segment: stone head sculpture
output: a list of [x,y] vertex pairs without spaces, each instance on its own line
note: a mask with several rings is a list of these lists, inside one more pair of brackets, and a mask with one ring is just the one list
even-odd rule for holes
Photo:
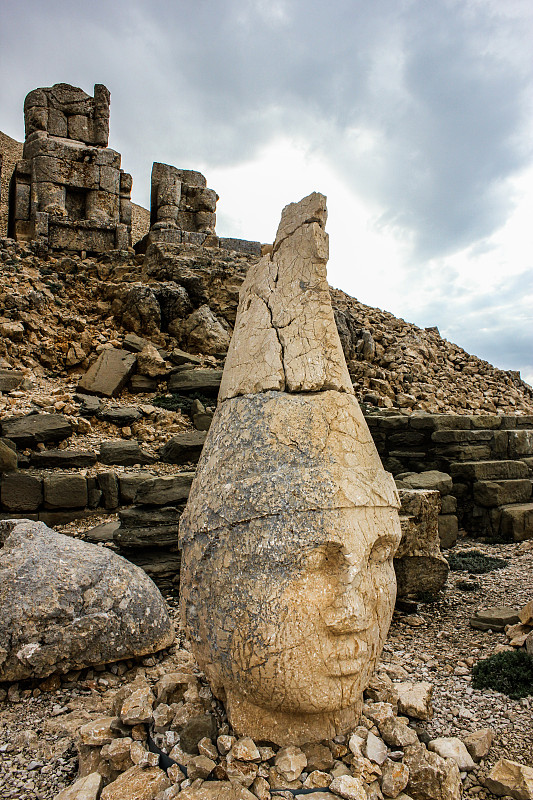
[[392,477],[384,471],[355,397],[337,334],[326,280],[327,246],[325,197],[316,193],[284,209],[272,252],[251,268],[241,289],[237,318],[220,389],[219,402],[180,526],[182,554],[182,614],[194,651],[216,694],[225,700],[230,721],[238,733],[282,744],[326,739],[357,725],[362,695],[379,656],[391,620],[396,589],[392,560],[400,539],[397,496]]

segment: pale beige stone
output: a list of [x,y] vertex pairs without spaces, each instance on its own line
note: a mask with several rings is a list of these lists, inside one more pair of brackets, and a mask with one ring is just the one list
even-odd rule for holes
[[155,697],[147,684],[137,689],[125,699],[120,712],[120,718],[125,724],[132,725],[147,723],[151,721],[153,716],[153,705],[155,701]]
[[381,766],[385,761],[388,754],[388,750],[386,745],[382,739],[371,732],[369,732],[363,750],[363,754],[371,761]]
[[327,773],[319,770],[315,770],[309,773],[302,786],[307,789],[328,788],[332,781],[332,777]]
[[387,759],[382,766],[382,775],[381,790],[384,796],[388,797],[395,798],[400,794],[407,785],[409,778],[409,771],[407,767],[400,762],[394,762],[389,759]]
[[518,615],[521,623],[528,626],[533,626],[533,599],[525,605],[520,610]]
[[346,775],[335,778],[328,788],[333,792],[346,800],[367,800],[367,795],[362,781],[358,778],[349,775]]
[[134,765],[130,753],[130,748],[134,741],[129,737],[115,739],[103,748],[101,752],[102,757],[109,761],[112,768],[121,771],[125,771]]
[[136,741],[131,743],[130,750],[130,756],[133,764],[143,768],[159,766],[159,757],[156,753],[148,751],[141,743]]
[[[272,390],[296,392],[332,389],[353,393],[353,388],[343,355],[332,309],[326,274],[328,251],[327,235],[318,221],[307,221],[307,215],[299,213],[299,207],[310,198],[305,198],[301,203],[288,206],[292,211],[286,223],[290,233],[281,240],[272,257],[266,256],[249,272],[241,288],[236,321],[220,389],[219,401],[245,394]],[[320,195],[310,195],[321,199],[318,205],[323,204],[323,218],[325,223],[325,198]]]
[[200,755],[192,758],[187,766],[187,775],[190,780],[194,780],[197,778],[206,779],[214,769],[216,765],[214,761],[206,756]]
[[462,793],[462,787],[459,769],[455,761],[451,759],[445,759],[434,753],[429,751],[422,745],[406,748],[403,764],[409,769],[409,780],[406,788],[409,795],[416,800],[460,800]]
[[241,292],[239,315],[224,372],[219,402],[180,523],[182,614],[194,653],[216,694],[225,699],[229,719],[237,734],[289,746],[324,740],[356,728],[364,688],[368,685],[389,626],[395,599],[395,580],[392,559],[399,542],[398,496],[391,476],[384,471],[367,426],[353,394],[335,326],[326,282],[324,230],[305,213],[303,222],[280,241],[272,260],[265,258],[249,271]]
[[149,767],[145,770],[139,766],[133,766],[121,775],[114,781],[103,789],[99,800],[153,800],[157,794],[170,787],[170,782],[165,772],[157,767]]
[[457,764],[460,771],[465,772],[472,771],[475,767],[475,763],[469,753],[465,744],[457,737],[439,737],[428,742],[428,750],[435,752],[443,758],[453,758]]
[[485,780],[485,784],[489,791],[498,796],[509,796],[518,800],[533,800],[533,768],[504,758],[501,758],[495,765]]
[[249,736],[244,738],[240,739],[233,744],[231,751],[233,758],[244,761],[260,761],[261,759],[259,751],[254,741]]
[[470,733],[465,736],[463,741],[469,753],[474,761],[478,762],[488,754],[493,740],[493,733],[491,729],[487,727]]
[[103,780],[102,776],[98,773],[91,773],[90,775],[81,778],[72,785],[61,791],[55,798],[55,800],[97,800],[102,786]]
[[226,781],[205,781],[200,788],[185,788],[179,795],[180,800],[257,800],[256,796],[246,788]]
[[297,780],[307,765],[307,758],[300,748],[293,746],[288,746],[279,750],[275,759],[274,764],[279,773],[289,781]]
[[87,723],[80,728],[79,733],[80,743],[84,745],[96,746],[100,746],[108,744],[119,735],[111,726],[118,720],[113,717],[102,717]]
[[412,717],[423,720],[427,720],[431,718],[433,714],[431,699],[433,691],[433,685],[425,681],[415,683],[406,681],[394,685],[398,693],[398,709],[400,713]]

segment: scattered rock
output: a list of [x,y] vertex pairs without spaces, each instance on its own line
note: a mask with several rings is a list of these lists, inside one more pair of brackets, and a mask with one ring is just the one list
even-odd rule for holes
[[533,768],[504,758],[501,758],[492,769],[485,780],[485,786],[494,794],[498,796],[509,796],[518,800],[532,800],[533,796]]
[[88,394],[102,395],[108,397],[115,397],[126,384],[133,373],[136,365],[136,356],[124,350],[114,348],[103,350],[97,360],[90,368],[81,379],[78,385],[78,391]]
[[433,689],[433,684],[424,681],[416,683],[406,681],[395,684],[395,688],[398,694],[398,708],[399,712],[408,716],[423,720],[431,719],[433,712],[431,700]]
[[35,447],[38,443],[59,442],[69,438],[73,431],[71,423],[60,414],[32,414],[20,417],[5,417],[0,421],[1,434],[16,444],[18,448]]
[[427,746],[429,750],[435,752],[443,758],[451,758],[455,760],[461,772],[467,772],[471,771],[475,768],[475,764],[465,744],[458,737],[440,737],[429,742]]

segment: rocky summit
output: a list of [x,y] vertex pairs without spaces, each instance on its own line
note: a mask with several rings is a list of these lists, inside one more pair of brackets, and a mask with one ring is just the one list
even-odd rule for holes
[[[291,265],[300,258],[302,271],[326,260],[325,205],[316,193],[284,215],[273,245],[221,237],[216,232],[216,193],[201,173],[155,162],[151,173],[151,210],[130,204],[131,177],[108,142],[109,92],[97,84],[92,95],[64,83],[31,91],[25,103],[25,144],[0,134],[0,614],[0,799],[35,800],[268,800],[308,794],[314,800],[429,800],[533,798],[532,762],[533,552],[533,391],[516,372],[499,370],[442,338],[436,328],[422,329],[327,286],[325,271],[295,283]],[[329,458],[320,436],[332,427],[333,412],[340,419],[335,452],[347,463],[361,445],[386,471],[390,512],[400,507],[393,547],[369,547],[367,572],[339,565],[341,525],[332,525],[321,552],[308,552],[319,501],[331,488],[322,471],[304,486],[309,457]],[[376,668],[357,684],[357,718],[307,738],[288,724],[279,736],[264,733],[265,704],[283,709],[283,686],[294,692],[294,674],[313,677],[316,665],[328,660],[317,622],[327,618],[335,632],[334,685],[344,685],[356,655]],[[231,529],[212,581],[225,588],[210,614],[211,586],[177,545],[180,519],[184,538],[193,522],[192,546],[219,552],[222,526]],[[189,598],[202,595],[200,640],[209,627],[218,629],[220,667],[200,653],[198,664],[179,615],[180,582],[190,621],[198,611]],[[232,681],[214,680],[233,658],[238,686],[247,690],[246,675],[256,670],[261,703],[253,732],[239,725]],[[366,575],[388,573],[383,629],[350,634],[364,597],[379,605]],[[346,520],[348,503],[369,515],[368,498],[379,489],[353,460],[359,482],[339,479],[334,513]],[[341,618],[328,593],[339,573],[352,592],[353,614]],[[293,674],[264,668],[282,628],[293,638],[283,642]],[[292,473],[285,457],[265,482],[263,466],[275,463],[271,432],[293,456]],[[284,557],[307,557],[305,583],[288,580]],[[277,578],[285,588],[276,619],[265,616]],[[230,598],[246,594],[247,618],[234,625]],[[317,707],[313,680],[290,703]],[[294,534],[292,549],[271,520],[273,507]],[[342,431],[358,401],[356,444]],[[245,478],[234,492],[227,477],[241,469]],[[267,406],[275,409],[267,426],[256,423]],[[255,531],[245,536],[231,548],[244,524]],[[310,329],[313,357],[309,360],[304,340]],[[260,527],[268,547],[255,548]],[[392,614],[394,573],[398,597]]]

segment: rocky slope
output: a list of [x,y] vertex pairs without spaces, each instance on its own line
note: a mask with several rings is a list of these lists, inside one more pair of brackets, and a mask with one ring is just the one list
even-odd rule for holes
[[[0,291],[0,368],[23,368],[31,381],[54,379],[56,388],[74,383],[104,349],[120,346],[129,331],[149,339],[167,355],[175,346],[200,355],[214,366],[223,361],[236,311],[239,286],[253,257],[221,250],[184,245],[153,245],[147,255],[107,254],[99,259],[39,253],[34,245],[0,240],[2,284]],[[370,406],[456,413],[533,413],[533,389],[515,373],[500,370],[440,337],[435,329],[423,330],[382,310],[366,306],[336,289],[331,292],[341,340],[359,400]],[[30,396],[18,393],[0,398],[0,414],[17,413]],[[62,413],[73,413],[66,397]]]

